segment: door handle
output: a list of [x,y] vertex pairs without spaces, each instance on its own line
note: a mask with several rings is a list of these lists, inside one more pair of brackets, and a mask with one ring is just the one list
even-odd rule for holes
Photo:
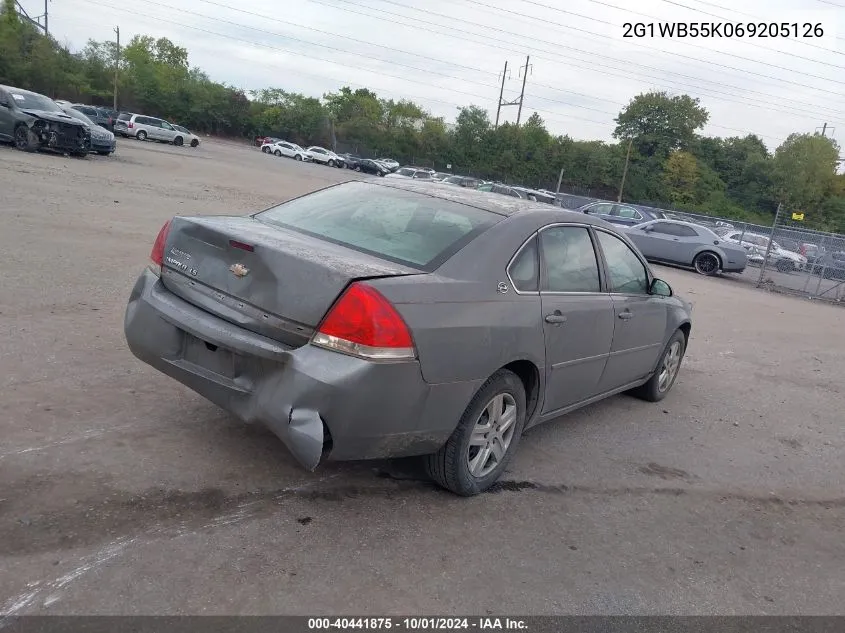
[[562,315],[559,311],[555,311],[555,313],[551,314],[545,316],[545,320],[547,323],[556,324],[558,325],[566,322],[568,318],[564,315]]
[[624,320],[629,320],[634,317],[633,313],[628,310],[621,312],[618,314],[618,318]]

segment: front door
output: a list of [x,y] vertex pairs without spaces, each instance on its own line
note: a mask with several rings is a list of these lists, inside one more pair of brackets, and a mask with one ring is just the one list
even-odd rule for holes
[[615,325],[611,351],[601,383],[601,391],[607,391],[629,384],[647,376],[654,371],[664,344],[668,315],[666,298],[649,294],[650,280],[645,264],[633,250],[620,238],[604,230],[597,230],[596,234],[605,259],[615,318]]
[[13,139],[14,117],[12,110],[11,96],[7,93],[0,89],[0,139],[9,140]]
[[602,292],[597,258],[589,230],[584,226],[558,225],[543,229],[540,233],[541,257],[541,302],[546,355],[546,391],[543,412],[549,413],[583,401],[599,393],[600,382],[612,344],[614,324],[613,302],[609,294]]
[[160,121],[161,129],[160,127],[161,140],[172,142],[178,134],[176,130],[168,123],[165,121]]

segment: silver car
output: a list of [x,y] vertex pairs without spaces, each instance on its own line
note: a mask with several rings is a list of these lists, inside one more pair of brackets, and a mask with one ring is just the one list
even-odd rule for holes
[[175,129],[168,121],[154,117],[129,113],[121,113],[115,123],[115,133],[128,137],[133,137],[141,141],[152,140],[180,145],[184,145],[186,134]]
[[504,470],[524,430],[611,395],[628,391],[651,402],[663,399],[675,381],[691,333],[691,307],[654,275],[635,247],[611,225],[588,216],[504,196],[491,196],[457,187],[385,180],[336,185],[248,216],[175,217],[163,226],[153,244],[150,263],[132,290],[123,324],[127,343],[137,357],[243,419],[269,426],[304,467],[314,469],[322,459],[351,460],[420,455],[434,481],[462,496],[489,489]]
[[649,261],[679,265],[693,268],[702,275],[716,275],[719,271],[728,272],[742,272],[748,263],[745,248],[725,241],[707,227],[688,222],[672,220],[653,220],[630,227],[622,228]]

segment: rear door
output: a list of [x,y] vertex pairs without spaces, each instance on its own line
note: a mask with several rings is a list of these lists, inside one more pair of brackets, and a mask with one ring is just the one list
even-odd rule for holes
[[539,234],[541,270],[541,296],[543,327],[546,351],[546,391],[543,412],[548,413],[573,405],[599,393],[600,383],[612,344],[614,328],[614,310],[612,296],[602,291],[599,262],[589,228],[578,225],[553,225],[543,229]]
[[602,391],[608,391],[631,383],[650,374],[655,368],[659,355],[663,348],[668,316],[666,298],[649,294],[651,278],[645,263],[625,241],[605,230],[596,228],[595,233],[601,248],[607,274],[608,289],[612,298],[615,324],[612,345],[602,381]]

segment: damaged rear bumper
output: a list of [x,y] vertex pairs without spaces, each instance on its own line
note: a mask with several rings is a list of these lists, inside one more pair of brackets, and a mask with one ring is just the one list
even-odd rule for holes
[[124,322],[125,337],[134,355],[247,422],[261,422],[275,433],[305,469],[314,469],[322,459],[346,460],[400,457],[434,452],[447,440],[478,385],[472,382],[431,385],[423,380],[418,362],[376,363],[309,345],[293,348],[225,321],[187,302],[166,289],[158,277],[146,270],[133,288]]

